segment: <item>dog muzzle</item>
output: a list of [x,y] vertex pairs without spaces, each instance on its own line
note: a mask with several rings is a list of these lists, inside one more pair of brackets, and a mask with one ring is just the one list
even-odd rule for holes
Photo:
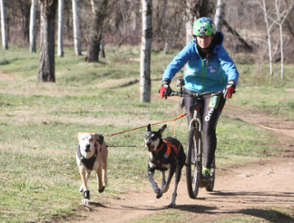
[[154,149],[154,144],[153,146],[150,142],[150,144],[148,143],[144,145],[146,146],[144,147],[147,147],[149,152],[152,152]]

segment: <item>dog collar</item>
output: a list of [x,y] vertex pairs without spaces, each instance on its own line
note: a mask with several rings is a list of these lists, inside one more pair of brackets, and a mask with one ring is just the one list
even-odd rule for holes
[[154,151],[157,153],[158,153],[164,148],[165,144],[163,141],[163,139],[160,143],[160,146]]

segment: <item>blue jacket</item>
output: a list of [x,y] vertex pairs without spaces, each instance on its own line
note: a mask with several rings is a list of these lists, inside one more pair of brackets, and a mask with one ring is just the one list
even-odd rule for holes
[[171,81],[178,71],[187,63],[184,76],[185,84],[185,88],[192,91],[197,92],[212,92],[219,91],[225,88],[228,81],[234,81],[235,85],[237,85],[239,75],[235,64],[228,54],[224,48],[222,44],[223,40],[223,34],[219,32],[216,35],[217,41],[212,54],[208,59],[208,63],[206,58],[201,58],[199,54],[195,40],[190,41],[174,58],[171,62],[166,68],[162,78],[162,82],[166,80]]

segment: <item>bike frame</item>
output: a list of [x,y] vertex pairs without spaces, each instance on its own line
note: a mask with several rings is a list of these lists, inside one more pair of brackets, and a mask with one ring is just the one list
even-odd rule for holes
[[[197,197],[199,188],[205,186],[207,191],[213,191],[214,184],[215,170],[215,159],[213,162],[212,175],[213,173],[213,179],[210,183],[206,185],[201,181],[202,173],[202,124],[200,114],[202,109],[203,109],[202,105],[198,106],[196,105],[192,105],[194,106],[192,118],[189,123],[189,132],[188,143],[186,167],[187,169],[186,173],[187,181],[187,187],[190,198],[194,199]],[[205,95],[212,94],[216,95],[223,94],[225,97],[226,91],[217,91],[219,92],[191,93],[187,94],[193,97],[200,98]],[[180,91],[175,91],[171,90],[171,96],[178,96],[182,97],[186,94],[184,93],[182,87],[184,85],[180,85]],[[193,150],[191,150],[191,143],[193,143]]]

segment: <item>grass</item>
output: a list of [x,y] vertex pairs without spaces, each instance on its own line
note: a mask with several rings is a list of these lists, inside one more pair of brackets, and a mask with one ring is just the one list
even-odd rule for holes
[[[143,143],[144,128],[131,132],[111,137],[109,135],[113,133],[164,120],[172,119],[182,112],[174,100],[161,101],[157,94],[161,73],[174,55],[152,52],[152,103],[141,103],[139,99],[139,83],[133,80],[139,80],[139,49],[130,47],[112,48],[107,49],[108,56],[99,63],[87,64],[82,57],[76,57],[71,50],[66,49],[64,58],[56,58],[56,83],[41,83],[37,82],[38,54],[28,54],[28,49],[11,47],[8,51],[0,50],[0,160],[0,222],[45,222],[73,214],[79,207],[81,196],[78,191],[80,180],[75,161],[75,153],[77,146],[77,133],[81,131],[99,132],[105,135],[105,139],[109,146],[109,185],[104,195],[94,194],[95,182],[94,177],[90,179],[90,188],[93,192],[93,196],[106,196],[113,194],[127,193],[129,189],[141,189],[146,183],[146,168],[147,158]],[[219,149],[217,151],[217,161],[223,166],[273,155],[275,148],[268,146],[275,140],[269,133],[253,125],[223,116],[218,126]],[[240,87],[232,103],[254,109],[265,110],[272,114],[278,114],[293,120],[293,95],[287,94],[290,87],[288,82],[279,82],[278,86],[268,80],[261,86],[254,84],[255,65],[241,64],[240,69]],[[175,127],[177,136],[185,145],[187,135],[186,120],[182,119],[175,123],[168,123],[168,128],[164,135],[172,135]],[[164,222],[163,215],[150,217],[158,221]],[[293,68],[286,66],[290,73],[288,79],[293,78]],[[175,218],[183,222],[181,215]],[[175,219],[172,214],[168,219]]]
[[238,98],[233,98],[234,103],[239,105],[245,107],[255,110],[261,110],[273,116],[277,116],[283,119],[288,120],[294,120],[294,108],[293,103],[294,97],[292,92],[293,88],[280,88],[265,87],[263,86],[258,88],[246,87],[238,89]]
[[[240,73],[240,83],[237,89],[238,97],[233,97],[233,103],[242,106],[255,110],[261,110],[266,112],[271,115],[279,117],[286,120],[294,120],[294,104],[293,106],[294,96],[293,92],[294,90],[293,86],[294,78],[294,65],[289,65],[285,66],[285,80],[280,80],[277,72],[274,76],[269,76],[268,72],[268,68],[264,65],[259,65],[257,64],[253,65],[243,64],[238,66]],[[279,70],[279,63],[274,65],[275,70]]]

